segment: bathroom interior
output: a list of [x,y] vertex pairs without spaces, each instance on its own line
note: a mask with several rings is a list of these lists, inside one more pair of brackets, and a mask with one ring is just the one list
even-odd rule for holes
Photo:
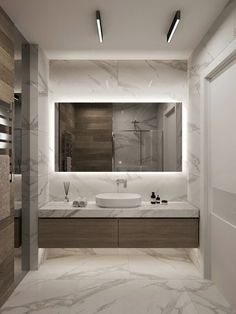
[[236,158],[235,127],[236,29],[236,0],[168,0],[76,1],[56,0],[41,1],[31,0],[0,0],[0,313],[86,313],[116,314],[145,313],[222,314],[236,313]]

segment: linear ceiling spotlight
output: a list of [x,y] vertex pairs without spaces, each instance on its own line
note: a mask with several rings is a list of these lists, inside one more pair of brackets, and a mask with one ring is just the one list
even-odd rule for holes
[[176,30],[181,18],[181,13],[179,9],[178,11],[176,11],[175,15],[169,30],[167,36],[167,42],[170,43],[173,36]]
[[104,42],[103,41],[103,35],[102,24],[100,12],[98,9],[96,12],[96,17],[97,29],[100,43]]

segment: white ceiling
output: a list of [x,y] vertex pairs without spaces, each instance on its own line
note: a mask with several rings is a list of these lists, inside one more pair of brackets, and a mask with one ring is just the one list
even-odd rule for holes
[[[0,0],[0,4],[29,42],[39,44],[50,59],[187,59],[196,46],[225,6],[228,0]],[[171,44],[167,44],[166,35],[176,10],[181,9],[182,19]],[[95,12],[96,8],[101,11],[104,36],[103,44],[99,43],[96,29]]]

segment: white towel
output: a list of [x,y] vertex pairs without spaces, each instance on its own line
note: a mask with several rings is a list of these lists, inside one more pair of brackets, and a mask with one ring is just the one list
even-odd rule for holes
[[77,198],[76,200],[74,200],[72,205],[74,206],[72,207],[86,207],[87,205],[87,198],[85,197],[81,197]]

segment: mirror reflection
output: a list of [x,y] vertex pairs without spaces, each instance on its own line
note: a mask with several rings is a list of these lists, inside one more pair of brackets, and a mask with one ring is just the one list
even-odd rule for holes
[[138,172],[177,171],[182,171],[182,103],[57,103],[55,113],[56,136],[55,141],[56,145],[55,166],[56,171],[104,171],[108,172],[113,171],[117,172],[130,171]]

